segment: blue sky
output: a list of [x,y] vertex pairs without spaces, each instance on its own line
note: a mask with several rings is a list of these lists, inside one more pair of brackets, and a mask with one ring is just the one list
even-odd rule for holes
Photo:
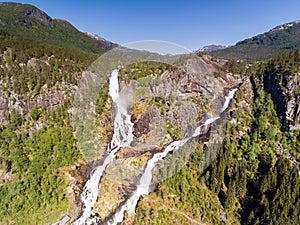
[[205,45],[214,44],[219,44],[232,45],[241,40],[269,30],[275,26],[288,22],[300,19],[300,0],[227,0],[154,0],[150,1],[142,0],[137,1],[107,0],[87,1],[61,0],[47,0],[49,1],[24,0],[19,2],[32,4],[38,7],[54,18],[59,18],[67,20],[80,30],[95,33],[111,41],[121,44],[137,41],[146,40],[160,40],[172,42],[192,50]]

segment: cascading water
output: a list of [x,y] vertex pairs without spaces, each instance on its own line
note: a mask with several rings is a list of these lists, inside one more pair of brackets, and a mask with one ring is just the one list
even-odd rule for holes
[[[181,140],[172,142],[167,146],[163,152],[158,153],[154,154],[152,158],[148,162],[145,169],[143,174],[135,191],[114,215],[110,221],[108,221],[108,225],[115,225],[120,222],[122,222],[124,218],[124,214],[126,210],[134,212],[138,201],[142,195],[148,195],[150,192],[150,186],[152,179],[152,171],[155,166],[159,160],[165,158],[168,153],[177,149],[182,146],[191,139],[200,135],[203,127],[206,129],[208,125],[212,123],[220,117],[213,117],[215,118],[210,118],[206,120],[204,124],[196,128],[192,136]],[[227,97],[225,97],[225,101],[223,106],[221,110],[221,113],[229,107],[231,103],[232,97],[233,99],[235,93],[238,89],[237,88],[230,91]]]
[[[107,166],[115,159],[115,155],[120,148],[130,145],[134,138],[133,131],[133,124],[131,121],[131,117],[128,113],[127,106],[120,97],[118,78],[118,70],[113,70],[109,81],[109,94],[113,101],[115,107],[114,130],[112,140],[107,150],[108,154],[102,165],[98,166],[93,172],[90,179],[86,183],[81,195],[81,199],[84,205],[83,212],[80,218],[78,218],[72,225],[92,224],[96,224],[99,222],[97,217],[92,210],[96,202],[99,190],[99,183],[104,173]],[[198,127],[190,137],[170,143],[163,152],[157,153],[148,161],[146,167],[137,187],[136,191],[132,194],[122,206],[114,215],[108,224],[116,224],[123,221],[124,217],[124,212],[127,210],[134,212],[138,201],[142,195],[149,194],[150,190],[150,186],[152,179],[152,171],[158,161],[164,159],[168,153],[177,149],[184,145],[191,139],[200,135],[202,128],[205,128],[220,117],[214,117],[206,120],[204,124]],[[232,89],[225,98],[225,101],[221,111],[222,112],[228,108],[237,89]]]
[[221,112],[222,112],[227,109],[230,105],[235,93],[238,89],[239,88],[235,88],[231,90],[230,90],[227,96],[225,96],[225,101],[221,110]]
[[175,150],[182,146],[193,137],[197,136],[201,133],[201,128],[213,122],[215,120],[209,119],[210,123],[206,123],[203,125],[199,126],[191,137],[187,138],[177,141],[175,141],[168,145],[163,152],[154,154],[154,156],[149,160],[135,192],[131,196],[115,215],[113,216],[112,221],[107,222],[110,225],[116,224],[123,221],[124,217],[124,212],[127,210],[134,212],[138,201],[142,195],[146,195],[150,193],[150,187],[152,179],[152,171],[155,166],[159,160],[161,160],[166,157],[166,155],[170,152]]
[[118,70],[113,70],[111,74],[109,85],[109,94],[113,101],[115,108],[114,128],[114,132],[111,143],[107,150],[109,154],[105,159],[102,165],[98,166],[93,172],[90,178],[86,183],[84,187],[83,191],[81,195],[81,200],[84,205],[83,212],[80,218],[78,218],[72,225],[93,224],[97,224],[98,218],[92,210],[96,202],[99,190],[99,183],[104,172],[106,167],[115,159],[115,155],[121,147],[129,146],[133,140],[134,136],[132,130],[133,132],[133,124],[131,121],[131,117],[127,111],[127,107],[124,103],[120,97],[119,91],[118,74]]

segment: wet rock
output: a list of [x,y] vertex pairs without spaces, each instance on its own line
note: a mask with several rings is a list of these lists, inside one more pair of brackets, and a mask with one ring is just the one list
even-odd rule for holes
[[117,157],[120,158],[125,158],[136,157],[141,155],[147,152],[154,154],[162,151],[163,149],[162,147],[154,146],[146,146],[148,147],[140,148],[136,151],[134,151],[130,148],[124,148],[120,151],[118,152]]

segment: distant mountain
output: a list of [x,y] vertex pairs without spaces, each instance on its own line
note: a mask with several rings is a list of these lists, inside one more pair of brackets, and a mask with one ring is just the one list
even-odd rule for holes
[[197,53],[205,52],[209,52],[213,51],[220,50],[227,48],[229,46],[221,45],[207,45],[209,46],[205,46],[200,48],[195,51]]
[[95,40],[96,40],[101,43],[105,46],[109,48],[113,48],[118,46],[118,44],[114,43],[111,42],[101,37],[96,34],[91,33],[89,32],[85,32],[86,35]]
[[58,19],[53,19],[44,12],[32,5],[15,3],[8,3],[0,3],[0,32],[4,32],[21,38],[32,40],[47,44],[76,49],[92,53],[102,53],[117,45],[99,37],[98,39],[79,31],[67,21]]
[[300,48],[300,21],[295,21],[293,22],[287,23],[276,27],[267,32],[253,37],[239,42],[235,45],[231,47],[225,49],[214,51],[210,54],[217,56],[229,59],[238,59],[250,62],[252,61],[263,60],[267,59],[275,55],[285,52],[298,49]]

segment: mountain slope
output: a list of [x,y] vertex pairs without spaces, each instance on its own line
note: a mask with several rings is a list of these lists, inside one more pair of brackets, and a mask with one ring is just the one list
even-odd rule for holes
[[[0,224],[50,224],[62,217],[73,203],[73,194],[65,188],[70,189],[71,182],[67,173],[71,170],[69,165],[74,165],[81,156],[76,146],[71,127],[71,114],[67,111],[71,106],[74,91],[82,72],[99,56],[78,50],[47,45],[30,40],[26,40],[9,35],[0,33]],[[72,208],[68,214],[71,215],[75,212]]]
[[0,30],[12,35],[52,45],[76,49],[88,52],[101,54],[116,45],[103,39],[100,41],[93,38],[79,31],[67,21],[57,19],[53,19],[44,12],[34,6],[26,4],[10,3],[0,3]]
[[243,60],[248,62],[267,59],[273,56],[287,51],[299,49],[300,47],[300,21],[294,21],[296,22],[287,23],[276,27],[267,32],[239,42],[234,46],[224,49],[211,52],[211,54],[217,56],[228,59]]
[[[240,62],[235,66],[223,67],[223,71],[233,74],[237,71],[245,78],[243,83],[236,93],[231,106],[226,113],[227,121],[226,135],[216,160],[202,173],[199,169],[203,148],[197,149],[183,168],[171,177],[163,181],[151,195],[145,197],[139,202],[133,224],[139,225],[150,224],[173,224],[173,221],[180,221],[180,224],[192,224],[190,220],[185,218],[182,213],[188,214],[189,218],[200,224],[252,224],[279,224],[298,225],[300,221],[299,211],[300,201],[299,157],[300,142],[299,121],[299,91],[296,84],[299,76],[300,50],[275,57],[267,62],[259,62],[252,65],[246,65]],[[287,113],[290,119],[282,118]],[[286,121],[290,129],[286,132]],[[129,216],[125,222],[131,221]],[[277,91],[282,93],[276,95]],[[285,104],[285,108],[280,107]]]
[[[201,55],[202,64],[189,68],[190,75],[164,64],[142,63],[133,64],[120,70],[120,82],[122,87],[137,85],[141,99],[130,109],[134,126],[134,134],[141,138],[140,144],[150,143],[159,147],[135,149],[124,148],[118,153],[116,162],[124,161],[132,168],[142,167],[150,156],[165,146],[170,140],[182,137],[181,118],[186,118],[190,108],[178,112],[174,95],[169,98],[155,97],[148,98],[145,88],[150,85],[149,90],[166,90],[165,82],[157,82],[158,77],[181,86],[179,94],[188,98],[194,105],[198,115],[209,110],[208,101],[204,98],[201,83],[204,79],[201,73],[203,68],[209,68],[209,74],[215,82],[207,83],[208,87],[219,82],[223,93],[237,86],[237,80],[244,81],[236,93],[231,106],[224,114],[228,119],[225,140],[216,159],[204,172],[199,169],[205,152],[209,151],[209,140],[214,134],[213,129],[195,140],[195,151],[178,172],[158,185],[156,191],[141,199],[133,217],[127,212],[123,224],[175,224],[203,224],[299,224],[300,191],[299,167],[300,131],[299,111],[300,105],[299,90],[300,50],[287,54],[283,54],[268,61],[249,65],[231,60],[224,66],[226,60],[221,60],[205,55]],[[84,161],[73,135],[72,122],[72,100],[82,74],[98,56],[83,51],[99,53],[107,48],[97,47],[101,38],[91,34],[92,40],[77,30],[68,23],[61,20],[54,20],[33,6],[17,4],[2,3],[0,14],[0,191],[0,224],[50,224],[67,215],[73,220],[80,215],[82,208],[80,195],[93,167],[92,163]],[[116,176],[122,177],[121,171],[108,170],[105,175],[94,211],[103,217],[113,213],[118,204],[126,198],[134,186],[129,185],[130,179],[125,178],[125,185],[121,184]],[[96,109],[98,115],[99,134],[106,148],[113,127],[112,112],[112,102],[108,94],[108,83],[105,83],[98,97]],[[162,133],[152,131],[154,122],[159,124],[167,137],[162,139]],[[284,31],[296,25],[275,28],[274,32]],[[201,123],[205,120],[204,114],[194,120]],[[149,120],[162,114],[161,120]]]

